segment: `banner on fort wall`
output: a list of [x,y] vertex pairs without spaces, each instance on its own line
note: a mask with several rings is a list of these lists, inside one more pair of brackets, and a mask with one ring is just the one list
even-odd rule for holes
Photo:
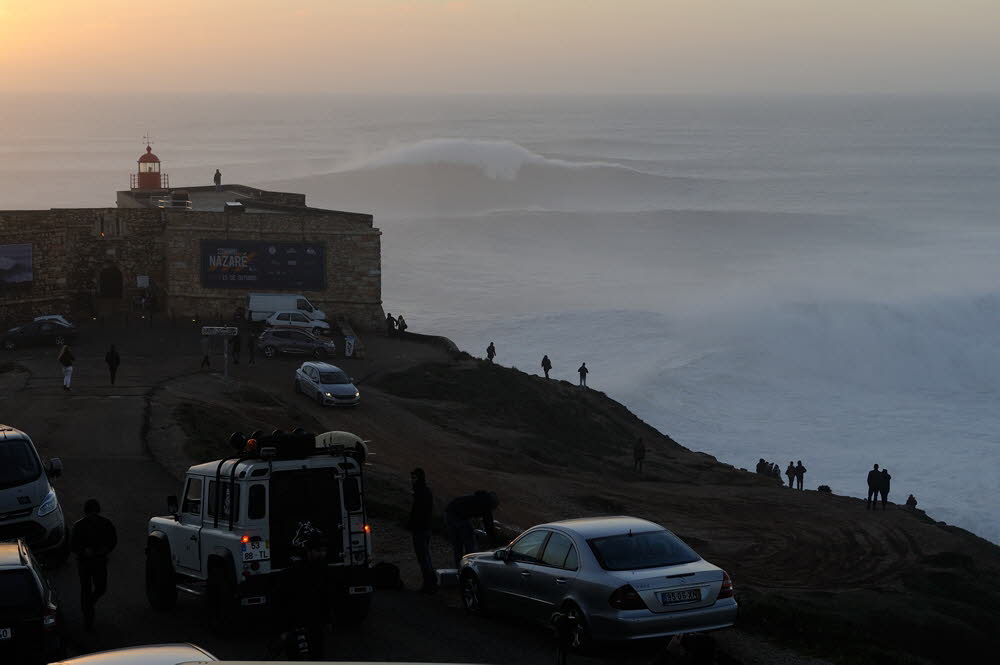
[[316,243],[303,243],[230,240],[202,240],[201,245],[201,281],[204,288],[245,288],[250,289],[273,288],[317,291],[325,289],[325,258],[323,245]]
[[0,285],[5,285],[25,283],[33,282],[32,255],[32,244],[7,244],[0,246]]

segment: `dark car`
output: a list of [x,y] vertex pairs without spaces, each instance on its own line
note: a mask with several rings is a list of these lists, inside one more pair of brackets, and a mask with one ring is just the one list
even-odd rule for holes
[[77,330],[75,326],[66,324],[58,320],[52,319],[34,321],[22,326],[9,329],[0,336],[0,347],[10,350],[20,347],[36,345],[46,345],[56,347],[72,342],[76,339]]
[[270,358],[279,354],[306,355],[319,359],[333,356],[336,350],[335,344],[331,341],[323,339],[302,330],[288,329],[267,329],[260,335],[257,344],[265,356]]
[[63,657],[62,618],[59,600],[52,586],[23,540],[0,542],[0,663],[46,663]]

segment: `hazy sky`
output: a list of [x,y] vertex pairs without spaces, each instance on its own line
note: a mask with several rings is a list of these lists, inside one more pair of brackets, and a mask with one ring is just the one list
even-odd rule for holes
[[0,0],[0,91],[160,91],[475,92],[677,92],[1000,91],[1000,0],[115,0]]

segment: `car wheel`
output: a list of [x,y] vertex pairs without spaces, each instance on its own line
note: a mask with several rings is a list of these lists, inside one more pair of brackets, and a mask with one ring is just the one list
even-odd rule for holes
[[316,348],[313,353],[314,358],[318,359],[322,359],[326,358],[327,353],[325,349],[321,348]]
[[585,614],[575,603],[569,602],[563,606],[562,611],[566,614],[568,618],[575,626],[572,640],[570,647],[573,651],[579,653],[587,651],[593,644]]
[[56,346],[63,346],[65,343],[65,337],[61,335],[55,337],[55,342]]
[[462,574],[460,585],[462,605],[466,614],[474,616],[486,613],[486,605],[483,598],[483,592],[478,578],[474,573],[466,572]]
[[176,605],[177,592],[172,565],[166,547],[160,544],[150,544],[147,549],[145,568],[145,583],[147,599],[152,608],[159,611],[171,610]]
[[276,354],[276,349],[272,346],[268,345],[263,348],[263,353],[265,357],[269,358],[273,358]]
[[16,348],[13,342],[6,340],[4,340],[3,345],[4,350],[12,351]]

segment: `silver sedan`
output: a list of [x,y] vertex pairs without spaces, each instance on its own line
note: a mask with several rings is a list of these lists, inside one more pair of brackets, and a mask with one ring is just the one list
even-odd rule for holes
[[494,551],[469,554],[462,559],[459,574],[464,607],[470,615],[493,609],[547,623],[554,612],[561,611],[573,617],[577,626],[574,642],[580,644],[594,640],[629,640],[724,628],[734,625],[738,611],[731,580],[724,570],[706,561],[670,531],[649,521],[631,517],[599,517],[567,520],[539,525],[526,531],[506,547]]

